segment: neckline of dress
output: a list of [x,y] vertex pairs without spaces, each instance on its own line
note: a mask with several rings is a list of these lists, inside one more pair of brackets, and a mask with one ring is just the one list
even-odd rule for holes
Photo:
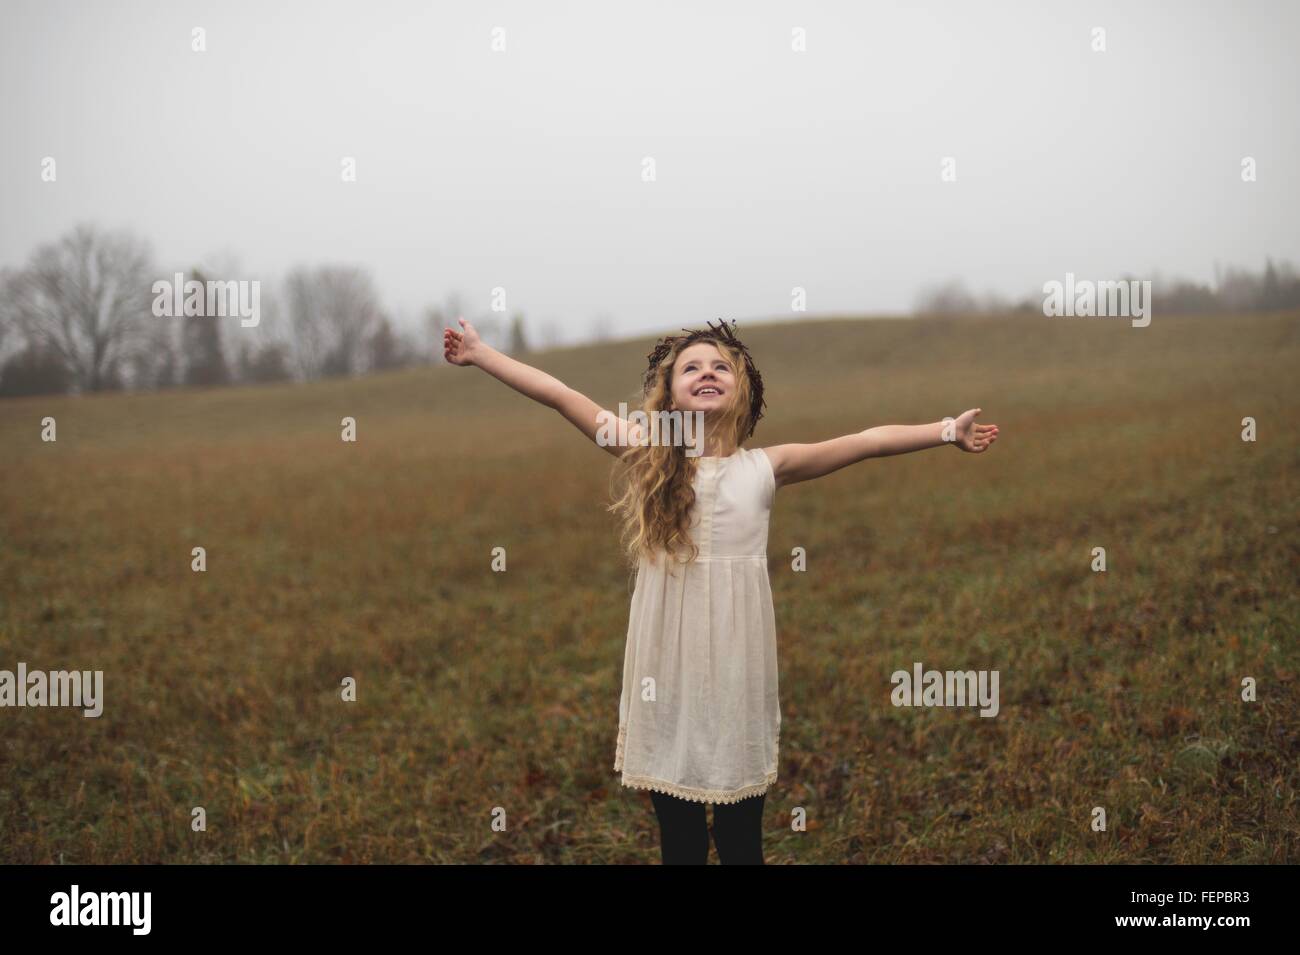
[[713,455],[709,456],[703,455],[696,456],[696,460],[703,461],[711,461],[728,460],[739,455],[743,449],[738,449],[730,455],[726,456],[721,456]]

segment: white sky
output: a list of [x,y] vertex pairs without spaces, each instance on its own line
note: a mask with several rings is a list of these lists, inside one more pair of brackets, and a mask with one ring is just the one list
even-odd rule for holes
[[[55,239],[79,220],[132,229],[151,243],[162,273],[228,255],[244,270],[222,278],[277,277],[294,264],[356,263],[370,268],[384,300],[404,321],[457,290],[473,313],[487,310],[494,285],[530,320],[564,324],[566,341],[585,338],[593,317],[609,314],[615,333],[641,333],[719,318],[789,317],[792,286],[806,288],[809,314],[908,311],[921,287],[958,276],[973,290],[1027,296],[1070,270],[1083,279],[1174,274],[1211,281],[1215,262],[1260,268],[1266,254],[1300,263],[1298,2],[707,3],[409,2],[2,2],[0,40],[0,266],[21,266],[37,243]],[[341,157],[356,156],[358,182],[341,182]],[[1258,182],[1241,182],[1241,157],[1256,157]],[[956,157],[957,182],[939,181],[943,156]],[[42,157],[56,158],[58,182],[41,182]],[[791,52],[791,28],[806,29],[807,53]],[[207,52],[190,51],[193,27],[206,28]],[[1091,51],[1094,26],[1106,28],[1106,53]],[[641,181],[644,156],[656,159],[657,182]],[[491,51],[493,27],[505,29],[506,52]]]

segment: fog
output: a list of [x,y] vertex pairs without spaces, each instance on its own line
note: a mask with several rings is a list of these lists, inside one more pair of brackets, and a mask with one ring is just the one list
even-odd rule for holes
[[[150,242],[162,277],[202,260],[236,263],[230,278],[274,277],[299,264],[338,263],[368,268],[385,303],[405,325],[453,291],[473,310],[488,309],[494,287],[505,288],[506,305],[578,342],[602,316],[614,334],[637,334],[719,318],[791,317],[792,288],[805,289],[807,315],[908,311],[924,286],[958,277],[973,289],[1022,296],[1069,272],[1090,280],[1171,273],[1210,282],[1217,263],[1259,266],[1266,256],[1300,261],[1297,6],[1292,3],[1007,3],[991,4],[715,3],[711,4],[6,2],[1,37],[0,266],[21,267],[33,249],[84,221],[133,231]],[[1257,181],[1242,181],[1242,158],[1255,160]],[[56,159],[56,181],[41,179],[44,158]],[[343,181],[344,157],[355,158],[356,181]],[[954,159],[955,181],[941,178],[945,156]]]

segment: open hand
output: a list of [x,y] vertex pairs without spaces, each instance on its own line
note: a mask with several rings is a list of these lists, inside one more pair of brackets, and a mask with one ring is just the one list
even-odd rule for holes
[[465,332],[458,332],[450,328],[444,328],[444,359],[451,364],[462,366],[473,364],[474,355],[480,343],[479,334],[472,324],[459,317],[457,320]]
[[994,424],[977,424],[975,419],[983,409],[975,408],[966,411],[954,420],[955,437],[953,443],[963,451],[975,453],[983,452],[996,441],[998,434],[998,426]]

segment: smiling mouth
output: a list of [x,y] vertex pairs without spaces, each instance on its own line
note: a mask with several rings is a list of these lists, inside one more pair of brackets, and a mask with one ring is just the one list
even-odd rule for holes
[[716,396],[721,396],[721,392],[716,386],[705,386],[694,392],[695,396],[713,395]]

